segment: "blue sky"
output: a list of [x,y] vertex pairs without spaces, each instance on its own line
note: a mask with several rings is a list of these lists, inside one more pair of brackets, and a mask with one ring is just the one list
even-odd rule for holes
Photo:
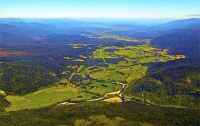
[[[0,17],[8,17],[35,18],[33,17],[42,18],[103,18],[160,18],[184,18],[199,17],[200,11],[200,0],[0,0]],[[193,16],[197,14],[199,16]]]

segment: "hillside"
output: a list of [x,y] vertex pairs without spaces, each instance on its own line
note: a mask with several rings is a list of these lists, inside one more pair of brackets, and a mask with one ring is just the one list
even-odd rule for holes
[[57,81],[55,76],[52,76],[49,71],[42,67],[27,65],[21,64],[10,63],[6,64],[0,64],[1,69],[0,80],[0,89],[6,91],[6,93],[10,94],[14,95],[12,94],[22,95],[39,90],[40,88],[45,87],[52,85]]
[[184,30],[178,30],[178,31],[167,34],[162,35],[156,38],[151,40],[150,44],[153,46],[164,49],[168,49],[170,54],[176,55],[179,54],[183,54],[190,58],[197,59],[199,58],[200,50],[199,51],[200,43],[200,30],[196,30],[186,29]]
[[156,26],[158,29],[162,29],[166,30],[173,29],[199,29],[200,27],[200,19],[198,18],[190,18],[188,19],[184,19],[172,21],[167,23]]
[[126,95],[130,95],[137,99],[138,98],[144,101],[157,104],[166,105],[170,105],[188,107],[194,107],[199,108],[200,106],[200,89],[199,91],[200,83],[200,75],[199,71],[200,69],[199,67],[187,66],[177,66],[179,67],[162,68],[148,74],[144,77],[135,81],[130,82],[130,85],[126,91]]

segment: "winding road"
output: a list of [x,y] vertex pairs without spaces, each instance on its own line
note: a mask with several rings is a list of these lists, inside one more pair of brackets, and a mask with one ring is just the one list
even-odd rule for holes
[[[86,102],[94,102],[98,101],[113,102],[120,102],[129,101],[132,99],[127,99],[122,96],[122,92],[123,94],[126,87],[126,84],[117,82],[112,82],[112,84],[117,84],[122,85],[122,88],[118,91],[106,93],[103,97],[95,99],[84,100],[84,101],[79,102],[79,103]],[[77,103],[65,102],[61,102],[63,103],[59,103],[58,105],[64,105],[79,104]]]

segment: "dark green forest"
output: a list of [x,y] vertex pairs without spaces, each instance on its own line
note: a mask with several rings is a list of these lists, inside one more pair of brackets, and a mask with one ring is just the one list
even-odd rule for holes
[[12,104],[10,102],[5,99],[5,97],[6,95],[0,93],[0,114],[3,112],[5,112],[5,108],[10,106]]
[[162,68],[148,74],[144,77],[138,80],[132,81],[126,92],[127,95],[133,95],[147,102],[159,104],[164,105],[172,105],[186,107],[194,107],[199,108],[200,106],[200,73],[199,74],[200,69],[199,67],[191,66],[177,66],[179,67]]
[[175,54],[183,54],[190,58],[199,60],[199,56],[200,52],[199,47],[200,49],[200,31],[198,30],[187,29],[181,30],[180,29],[173,32],[166,34],[162,35],[151,40],[151,45],[152,45],[159,48],[165,48],[169,49],[169,53],[174,55]]
[[2,126],[7,125],[14,125],[12,124],[23,126],[33,126],[38,125],[36,126],[53,125],[74,125],[74,122],[80,120],[84,120],[86,124],[87,122],[92,121],[91,117],[94,116],[104,115],[108,119],[99,121],[98,119],[94,120],[90,125],[105,125],[109,118],[110,122],[117,117],[124,119],[120,121],[119,120],[118,125],[126,126],[155,125],[159,126],[162,125],[172,126],[177,125],[187,126],[189,125],[196,126],[200,123],[199,116],[200,118],[200,113],[199,109],[188,109],[169,107],[164,107],[156,105],[150,105],[132,101],[128,102],[120,103],[109,103],[101,102],[85,103],[73,105],[69,105],[57,106],[54,105],[49,107],[37,109],[29,110],[24,110],[13,112],[6,113],[6,115],[0,115],[0,123]]
[[1,68],[0,85],[0,89],[6,91],[7,94],[11,94],[24,95],[28,93],[36,91],[42,88],[42,87],[46,87],[54,84],[58,81],[57,78],[57,77],[51,75],[50,71],[42,67],[37,66],[20,64],[14,63],[3,63],[5,64],[0,64]]

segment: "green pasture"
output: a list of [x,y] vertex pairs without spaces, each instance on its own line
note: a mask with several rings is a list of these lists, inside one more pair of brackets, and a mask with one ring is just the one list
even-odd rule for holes
[[110,63],[108,68],[110,69],[108,70],[112,70],[117,68],[117,65],[116,64],[112,64]]
[[85,72],[85,68],[84,65],[80,65],[77,70],[78,73]]
[[128,67],[132,65],[133,65],[133,63],[127,60],[128,61],[120,61],[117,65],[117,67]]
[[127,78],[125,76],[116,72],[116,70],[103,70],[105,71],[101,71],[93,72],[91,73],[90,76],[91,77],[95,79],[109,81],[122,81],[123,79],[123,81]]
[[99,49],[98,49],[93,53],[93,57],[96,58],[119,58],[117,56],[110,52],[107,52],[104,50],[108,48],[104,47]]
[[156,62],[156,57],[147,57],[149,58],[145,57],[140,58],[137,62],[138,63],[143,63]]
[[123,50],[118,50],[114,52],[116,55],[125,57],[130,58],[134,58],[138,56],[138,54],[136,54],[140,51],[128,50],[121,49]]
[[[24,109],[29,109],[45,107],[56,103],[64,101],[69,99],[74,100],[78,100],[89,99],[94,95],[90,94],[82,93],[80,94],[76,91],[78,91],[78,88],[70,88],[64,87],[61,85],[56,86],[58,87],[52,87],[46,88],[30,94],[28,94],[24,96],[12,96],[10,95],[6,97],[7,100],[11,102],[11,106],[8,108],[6,108],[6,111],[14,111]],[[78,95],[80,95],[83,97],[81,98],[77,98]]]
[[126,79],[126,80],[128,83],[132,80],[135,80],[140,78],[144,76],[148,68],[147,66],[143,66],[139,65],[134,68],[132,68],[132,72]]
[[85,91],[89,91],[87,92],[98,94],[102,96],[109,92],[117,91],[120,90],[121,86],[121,85],[114,84],[110,83],[98,82],[93,82],[93,83],[79,89],[78,92],[80,93]]

